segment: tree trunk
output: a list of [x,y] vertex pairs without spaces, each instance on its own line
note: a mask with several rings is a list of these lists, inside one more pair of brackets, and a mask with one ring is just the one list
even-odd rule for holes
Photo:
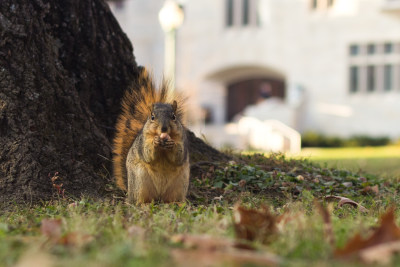
[[[100,175],[102,170],[109,167],[110,151],[110,143],[105,134],[105,129],[112,129],[122,93],[133,79],[136,67],[131,45],[104,2],[97,0],[74,1],[2,0],[0,6],[0,138],[0,201],[33,201],[50,198],[54,192],[53,184],[58,185],[60,194],[64,188],[66,193],[77,196],[81,194],[96,195],[102,192],[107,180]],[[59,172],[59,178],[54,181],[50,179]]]
[[[0,202],[35,202],[40,199],[49,199],[55,194],[67,194],[78,197],[82,194],[93,196],[102,196],[106,183],[110,182],[106,177],[110,167],[111,151],[110,142],[116,117],[119,111],[121,95],[135,79],[137,68],[131,45],[107,6],[102,0],[71,0],[67,1],[49,0],[1,0],[0,5]],[[212,154],[207,158],[222,156],[219,152],[211,149],[192,135],[192,152],[206,157],[204,150]]]

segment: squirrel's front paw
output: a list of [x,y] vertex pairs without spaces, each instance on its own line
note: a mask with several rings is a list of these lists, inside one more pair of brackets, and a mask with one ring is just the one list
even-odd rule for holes
[[163,148],[166,149],[171,149],[175,146],[175,142],[171,139],[167,140],[166,139],[162,145]]
[[153,143],[155,147],[161,146],[162,145],[162,141],[160,137],[159,136],[155,136],[153,140]]

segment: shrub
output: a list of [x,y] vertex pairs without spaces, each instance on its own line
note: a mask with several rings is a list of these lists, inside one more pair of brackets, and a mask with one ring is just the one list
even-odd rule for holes
[[307,132],[302,135],[302,147],[346,147],[369,146],[381,146],[390,144],[390,138],[382,136],[380,137],[374,137],[363,135],[357,135],[347,138],[343,138],[335,136],[326,136],[326,135],[314,132]]

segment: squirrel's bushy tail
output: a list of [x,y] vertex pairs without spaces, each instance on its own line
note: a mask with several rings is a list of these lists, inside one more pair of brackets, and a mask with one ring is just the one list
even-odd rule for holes
[[113,175],[117,185],[121,189],[125,191],[127,190],[126,185],[127,176],[126,169],[126,160],[129,150],[138,134],[143,127],[151,113],[151,110],[154,103],[167,103],[172,104],[175,99],[178,104],[175,116],[182,122],[184,98],[173,92],[165,80],[161,84],[159,90],[156,90],[152,77],[145,68],[139,68],[139,75],[135,84],[130,89],[126,91],[122,100],[122,109],[116,124],[116,133],[113,142]]

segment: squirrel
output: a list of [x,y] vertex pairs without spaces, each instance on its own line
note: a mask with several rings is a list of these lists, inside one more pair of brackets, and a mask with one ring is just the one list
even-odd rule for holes
[[131,89],[126,91],[122,101],[122,111],[117,120],[116,127],[116,132],[113,142],[113,173],[117,186],[124,191],[127,191],[128,203],[148,203],[153,201],[170,202],[177,202],[184,201],[188,190],[190,170],[188,144],[185,127],[182,122],[184,113],[183,109],[184,99],[180,96],[171,92],[167,82],[163,79],[160,90],[156,90],[152,77],[145,68],[139,68],[139,75],[136,83]]

